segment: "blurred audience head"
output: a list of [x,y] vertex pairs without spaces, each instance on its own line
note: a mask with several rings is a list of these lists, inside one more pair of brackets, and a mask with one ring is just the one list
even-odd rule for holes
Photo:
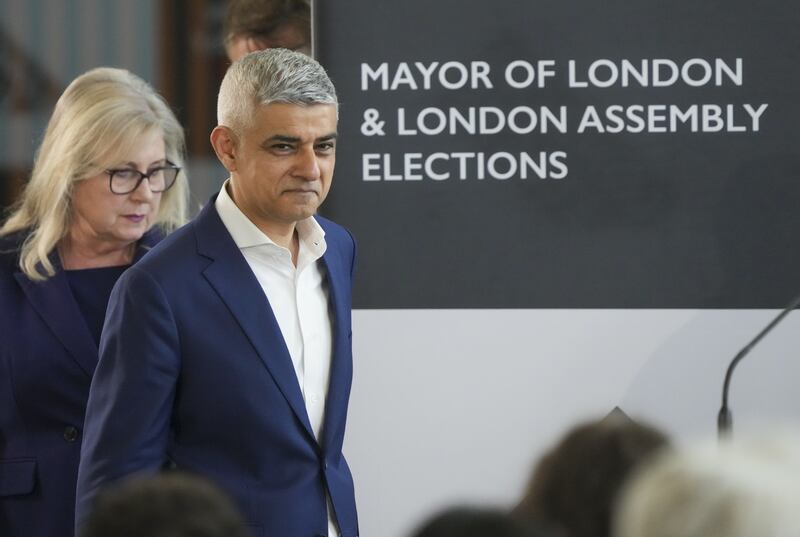
[[239,513],[227,496],[205,479],[181,473],[167,473],[151,477],[134,477],[108,489],[98,497],[93,511],[83,528],[81,537],[250,537]]
[[477,508],[461,507],[447,510],[435,516],[421,526],[417,531],[413,533],[413,537],[541,537],[545,534],[538,531],[525,521],[514,518],[499,510]]
[[284,48],[310,54],[311,37],[310,0],[230,0],[223,28],[226,53],[233,63],[248,53],[269,48]]
[[248,126],[255,114],[256,107],[273,103],[293,104],[303,106],[322,104],[338,105],[335,88],[322,66],[313,59],[303,54],[285,49],[269,49],[247,55],[229,68],[221,84],[218,99],[218,124],[239,133]]
[[[157,138],[163,141],[163,155],[170,164],[183,168],[185,150],[183,129],[165,101],[149,84],[127,70],[111,68],[95,68],[81,75],[70,83],[58,100],[37,153],[31,178],[1,232],[6,233],[26,229],[29,234],[21,253],[20,266],[31,279],[43,279],[54,274],[54,267],[48,257],[55,247],[69,232],[74,219],[75,194],[79,184],[97,179],[108,183],[107,170],[130,160],[146,139]],[[168,232],[182,225],[186,219],[188,184],[185,173],[179,173],[171,188],[159,195],[156,213],[148,224],[159,225]],[[109,192],[108,199],[117,202]]]
[[643,461],[668,444],[667,436],[650,426],[636,423],[620,412],[615,412],[602,420],[579,425],[569,431],[563,439],[541,459],[536,467],[524,497],[514,511],[514,516],[537,521],[555,535],[566,537],[606,537],[610,534],[611,520],[615,501],[626,478]]
[[695,445],[683,450],[665,454],[642,469],[625,489],[618,511],[614,533],[616,537],[786,537],[800,535],[800,436],[768,435],[757,438]]

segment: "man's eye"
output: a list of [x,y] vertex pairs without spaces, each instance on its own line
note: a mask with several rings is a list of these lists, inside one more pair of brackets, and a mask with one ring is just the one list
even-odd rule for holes
[[335,144],[332,142],[323,142],[325,143],[321,143],[316,146],[318,152],[328,152],[332,151],[335,147]]
[[272,147],[274,150],[281,151],[288,151],[293,149],[293,147],[289,144],[283,143],[279,143],[277,144],[273,144]]

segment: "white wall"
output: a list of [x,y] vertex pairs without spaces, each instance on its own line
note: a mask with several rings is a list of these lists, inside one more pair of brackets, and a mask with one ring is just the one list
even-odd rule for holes
[[[715,435],[722,381],[729,359],[775,315],[777,311],[663,310],[362,310],[354,312],[355,372],[345,451],[355,476],[362,535],[373,537],[405,537],[425,516],[452,503],[465,502],[511,506],[520,495],[536,458],[578,420],[602,416],[618,405],[631,415],[653,421],[679,440],[698,435]],[[800,315],[789,316],[738,368],[731,390],[735,430],[741,431],[747,422],[788,418],[797,423],[800,412],[796,386],[800,377],[800,357],[796,356]]]

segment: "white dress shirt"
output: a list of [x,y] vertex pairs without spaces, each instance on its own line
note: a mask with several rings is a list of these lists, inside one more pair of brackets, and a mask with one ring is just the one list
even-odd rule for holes
[[[274,242],[244,215],[227,192],[229,180],[225,182],[215,202],[215,207],[222,221],[256,277],[270,304],[288,349],[314,434],[319,442],[325,411],[325,403],[328,391],[332,353],[332,325],[329,307],[329,293],[323,267],[319,261],[326,250],[324,231],[312,216],[296,224],[299,243],[297,266],[293,264],[290,251]],[[328,536],[338,536],[328,499]]]

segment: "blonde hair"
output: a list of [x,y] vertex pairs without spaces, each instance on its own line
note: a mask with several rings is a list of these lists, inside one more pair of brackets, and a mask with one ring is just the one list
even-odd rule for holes
[[781,537],[800,535],[800,439],[794,434],[781,433],[725,442],[719,445],[710,443],[697,445],[663,455],[640,473],[627,487],[618,510],[614,537]]
[[[19,267],[31,280],[45,280],[56,273],[49,255],[68,232],[71,224],[71,201],[75,183],[98,174],[114,163],[125,159],[142,138],[154,132],[162,132],[167,160],[180,167],[184,166],[185,143],[183,130],[167,104],[146,82],[126,70],[110,68],[95,68],[76,78],[66,89],[57,102],[38,150],[30,180],[7,222],[0,229],[0,236],[27,229],[28,235],[21,247]],[[173,186],[163,194],[155,224],[166,232],[174,230],[186,221],[188,191],[187,175],[182,170]]]

